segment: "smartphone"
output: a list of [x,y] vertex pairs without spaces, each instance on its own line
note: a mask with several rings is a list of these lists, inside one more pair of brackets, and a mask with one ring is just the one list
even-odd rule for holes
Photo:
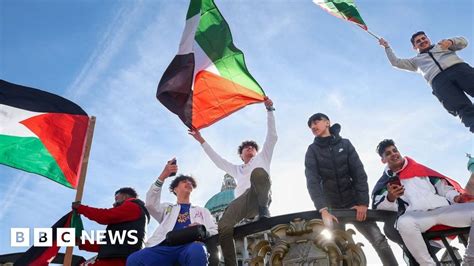
[[388,181],[389,184],[392,185],[396,185],[401,186],[401,184],[400,179],[398,175],[397,175],[390,177]]
[[[176,165],[177,163],[177,159],[175,158],[171,160],[170,164],[172,165]],[[176,172],[171,172],[173,173],[170,173],[169,177],[177,175],[176,174]]]

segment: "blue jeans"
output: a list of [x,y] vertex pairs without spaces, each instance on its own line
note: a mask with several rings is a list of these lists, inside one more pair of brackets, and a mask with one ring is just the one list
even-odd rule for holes
[[138,266],[153,265],[172,266],[178,263],[183,266],[186,265],[207,265],[208,262],[207,257],[207,251],[203,242],[193,242],[185,245],[173,246],[162,246],[158,245],[140,250],[130,255],[127,260],[127,266]]

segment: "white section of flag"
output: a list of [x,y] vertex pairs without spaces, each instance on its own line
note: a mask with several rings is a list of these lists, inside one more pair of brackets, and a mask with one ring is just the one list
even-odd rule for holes
[[200,13],[198,13],[198,14],[194,16],[187,20],[186,21],[185,28],[180,42],[179,49],[177,54],[180,55],[188,54],[192,52],[193,52],[193,47],[195,35],[198,26],[200,21]]
[[20,122],[31,117],[41,115],[46,113],[28,111],[26,110],[13,107],[6,105],[0,104],[0,135],[5,135],[21,137],[38,137],[34,133],[21,123]]
[[194,75],[195,75],[200,71],[205,70],[209,72],[211,72],[217,75],[221,76],[216,66],[199,45],[195,40],[194,46],[195,50],[194,51],[195,62]]

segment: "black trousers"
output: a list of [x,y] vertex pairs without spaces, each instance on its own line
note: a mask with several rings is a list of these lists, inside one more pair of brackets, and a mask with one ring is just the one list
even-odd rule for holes
[[474,69],[466,63],[459,63],[446,69],[435,77],[432,82],[433,93],[448,112],[455,116],[459,116],[463,124],[470,129],[470,131],[474,133],[474,106],[470,98],[465,94],[467,94],[474,98]]
[[[375,222],[364,221],[362,222],[351,222],[354,226],[372,245],[381,261],[384,266],[394,266],[398,265],[397,261],[390,246],[389,245],[386,237],[382,233],[380,229]],[[344,229],[345,226],[341,224],[334,224],[335,228]]]

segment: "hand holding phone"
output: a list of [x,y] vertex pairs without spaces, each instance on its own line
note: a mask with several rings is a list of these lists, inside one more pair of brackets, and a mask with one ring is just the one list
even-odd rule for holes
[[[171,165],[176,165],[177,163],[177,159],[175,158],[173,158],[170,162]],[[176,174],[176,172],[171,172],[169,176],[169,177],[177,175]]]
[[388,184],[391,185],[396,185],[401,186],[401,182],[399,176],[397,175],[390,177],[388,181]]

